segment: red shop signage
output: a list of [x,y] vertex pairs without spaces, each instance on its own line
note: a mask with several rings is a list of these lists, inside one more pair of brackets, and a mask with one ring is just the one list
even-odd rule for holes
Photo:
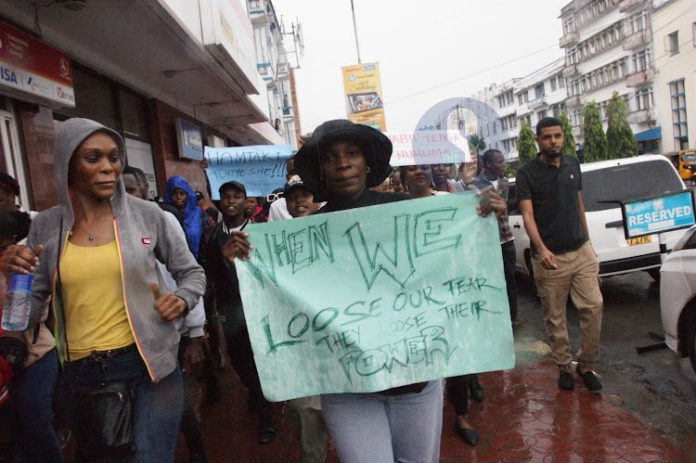
[[36,96],[60,103],[74,108],[75,104],[70,58],[65,54],[34,37],[0,21],[0,87],[10,88]]

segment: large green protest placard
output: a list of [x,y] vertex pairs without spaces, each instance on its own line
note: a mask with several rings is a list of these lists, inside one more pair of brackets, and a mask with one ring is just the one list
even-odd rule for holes
[[247,325],[264,394],[269,400],[278,401],[321,393],[372,392],[422,381],[477,372],[506,369],[514,367],[514,349],[496,217],[480,218],[474,211],[478,198],[469,193],[405,201],[246,227],[253,248],[250,259],[236,263]]

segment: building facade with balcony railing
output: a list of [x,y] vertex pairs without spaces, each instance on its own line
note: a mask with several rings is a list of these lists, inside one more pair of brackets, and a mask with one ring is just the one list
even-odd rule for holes
[[[200,162],[205,146],[216,147],[283,143],[257,99],[266,89],[256,67],[253,28],[248,13],[239,0],[198,0],[43,2],[40,7],[31,2],[0,0],[0,48],[5,51],[12,47],[23,52],[21,71],[33,71],[35,63],[42,63],[42,76],[34,93],[0,83],[0,146],[12,150],[0,149],[0,170],[11,172],[19,181],[23,208],[41,211],[56,204],[57,195],[51,177],[54,168],[51,153],[57,129],[68,117],[92,118],[124,136],[128,165],[142,169],[149,184],[148,198],[162,195],[168,178],[177,175],[184,177],[195,190],[206,192],[206,176]],[[53,87],[45,86],[57,77],[61,85],[55,89],[57,100],[52,98]],[[6,40],[11,34],[13,42]]]
[[247,0],[247,8],[250,20],[254,28],[254,37],[256,49],[257,68],[266,86],[266,98],[259,100],[274,127],[290,146],[297,147],[297,135],[299,131],[299,117],[296,105],[296,100],[293,96],[293,86],[291,82],[291,66],[285,44],[285,36],[292,36],[294,50],[289,51],[297,54],[298,38],[295,32],[297,26],[293,25],[292,32],[287,32],[276,14],[275,9],[271,0]]
[[542,118],[548,116],[558,116],[565,111],[565,102],[567,95],[565,80],[562,74],[565,59],[561,58],[524,77],[512,79],[501,84],[493,84],[478,92],[474,97],[490,105],[498,114],[498,119],[490,122],[484,127],[480,129],[479,135],[483,136],[488,148],[498,149],[503,153],[507,161],[516,161],[518,157],[518,139],[521,126],[526,123],[533,127]]
[[667,152],[696,147],[696,13],[693,0],[655,0],[651,19],[651,28],[654,33],[653,40],[655,76],[654,80],[655,98],[657,105],[657,117],[662,136],[662,151]]
[[558,117],[565,109],[567,95],[566,80],[563,76],[564,64],[565,59],[561,58],[516,81],[516,86],[518,127],[527,122],[533,128],[541,118],[548,116]]
[[[650,23],[651,6],[648,0],[573,0],[560,10],[563,27],[561,46],[565,52],[565,66],[563,71],[567,84],[569,98],[567,102],[569,116],[577,141],[582,143],[582,106],[594,100],[603,109],[615,91],[628,103],[629,114],[653,114],[652,88],[654,77],[652,60],[653,52]],[[645,133],[655,134],[655,117],[633,116],[629,121],[635,135]],[[576,34],[576,40],[562,40],[572,32]],[[652,144],[659,140],[651,139]]]

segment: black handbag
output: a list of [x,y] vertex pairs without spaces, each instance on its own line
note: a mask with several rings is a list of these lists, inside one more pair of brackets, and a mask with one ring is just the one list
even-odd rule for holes
[[133,426],[133,390],[127,383],[116,382],[101,386],[78,395],[75,410],[80,456],[86,460],[107,456],[117,457],[132,454],[135,450]]

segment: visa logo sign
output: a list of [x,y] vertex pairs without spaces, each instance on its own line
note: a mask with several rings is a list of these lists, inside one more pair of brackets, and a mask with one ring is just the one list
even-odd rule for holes
[[7,82],[12,83],[17,85],[18,83],[17,77],[15,72],[13,69],[2,66],[0,66],[0,80]]

